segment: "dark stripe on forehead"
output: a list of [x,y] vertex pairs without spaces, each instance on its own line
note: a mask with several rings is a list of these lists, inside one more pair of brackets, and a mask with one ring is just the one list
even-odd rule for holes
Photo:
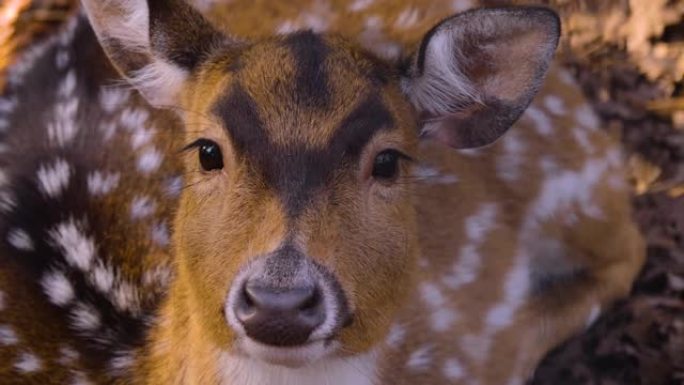
[[329,144],[329,148],[334,151],[342,151],[347,155],[356,158],[378,130],[393,128],[394,124],[393,117],[382,101],[379,95],[373,94],[358,105],[342,122],[337,128]]
[[295,62],[294,97],[298,105],[314,108],[324,108],[329,104],[330,98],[329,83],[325,66],[325,61],[330,50],[321,37],[310,31],[301,31],[287,36],[284,42],[285,46],[292,52]]
[[250,95],[236,82],[231,87],[228,93],[224,97],[220,98],[213,108],[213,113],[221,118],[224,122],[224,126],[232,140],[234,146],[238,152],[244,154],[250,149],[265,148],[268,144],[268,135],[259,116],[257,104]]
[[314,193],[327,184],[336,169],[342,167],[346,158],[350,163],[356,161],[361,152],[377,131],[393,128],[394,124],[391,114],[377,94],[370,96],[356,107],[341,123],[336,129],[326,148],[312,149],[304,142],[284,146],[272,143],[260,117],[256,103],[242,87],[236,83],[231,87],[230,92],[220,99],[213,109],[214,114],[221,118],[238,154],[246,158],[249,163],[262,177],[266,185],[280,197],[286,209],[288,216],[295,217],[303,211],[312,199]]

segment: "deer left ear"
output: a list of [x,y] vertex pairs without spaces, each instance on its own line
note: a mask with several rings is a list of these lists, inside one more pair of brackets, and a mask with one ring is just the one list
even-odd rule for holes
[[177,96],[192,71],[216,49],[229,43],[228,38],[216,30],[195,10],[183,0],[82,0],[90,22],[103,48],[113,64],[126,79],[142,93],[149,102],[156,105],[173,105],[177,100]]
[[560,31],[560,21],[556,13],[546,8],[530,7],[512,8],[487,8],[470,11],[454,16],[440,23],[427,34],[402,79],[402,88],[419,113],[422,135],[440,140],[455,148],[474,148],[492,143],[507,131],[510,126],[518,119],[537,93],[559,41]]

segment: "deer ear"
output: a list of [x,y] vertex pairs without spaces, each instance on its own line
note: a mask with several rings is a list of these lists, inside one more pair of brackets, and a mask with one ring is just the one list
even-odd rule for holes
[[537,92],[558,44],[560,33],[560,21],[555,12],[545,8],[529,7],[512,8],[485,8],[459,14],[440,23],[426,35],[418,51],[412,58],[402,80],[402,88],[418,112],[421,119],[422,136],[434,137],[455,148],[474,148],[492,143],[507,131],[527,107]]
[[191,72],[218,47],[227,43],[227,38],[216,30],[195,10],[182,0],[82,0],[91,24],[101,44],[111,61],[122,75],[146,97],[150,103],[157,105],[173,105],[178,94]]

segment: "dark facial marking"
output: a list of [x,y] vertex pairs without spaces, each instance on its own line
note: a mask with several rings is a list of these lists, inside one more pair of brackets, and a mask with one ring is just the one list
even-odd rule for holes
[[328,105],[330,99],[328,78],[325,68],[325,60],[328,55],[329,49],[321,37],[310,31],[302,31],[289,35],[284,42],[285,46],[291,51],[294,57],[296,70],[294,82],[294,96],[298,105],[313,108],[323,108]]
[[378,95],[372,95],[358,105],[341,123],[336,129],[326,148],[322,149],[309,149],[304,143],[285,146],[273,144],[270,140],[259,115],[256,103],[239,84],[234,84],[228,94],[219,100],[212,111],[224,121],[226,129],[239,155],[244,156],[263,178],[265,183],[280,196],[290,217],[296,217],[307,206],[316,190],[324,186],[332,175],[333,171],[341,166],[345,160],[352,161],[357,159],[363,149],[378,130],[393,128],[394,124],[392,116]]

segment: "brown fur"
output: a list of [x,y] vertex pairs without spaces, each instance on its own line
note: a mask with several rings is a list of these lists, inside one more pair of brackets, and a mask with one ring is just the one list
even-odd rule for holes
[[[431,139],[418,140],[419,116],[401,91],[393,63],[384,62],[348,38],[325,34],[323,39],[330,52],[325,61],[330,99],[327,108],[306,108],[292,100],[297,62],[281,37],[268,37],[283,20],[296,19],[299,9],[258,1],[233,1],[213,14],[235,34],[258,38],[215,53],[190,76],[177,100],[183,115],[185,144],[204,137],[220,144],[225,167],[215,172],[201,171],[195,149],[178,155],[183,165],[170,164],[165,167],[184,170],[185,184],[177,208],[167,199],[154,218],[169,218],[174,207],[172,254],[175,276],[142,348],[135,352],[134,368],[119,383],[152,384],[220,384],[222,354],[234,351],[236,337],[223,316],[226,295],[239,270],[291,239],[307,256],[333,273],[341,285],[354,316],[354,323],[340,332],[340,356],[348,357],[374,349],[378,350],[378,384],[438,384],[476,379],[479,384],[501,384],[524,380],[544,354],[581,328],[596,305],[605,308],[615,299],[626,294],[643,261],[643,243],[630,217],[629,190],[615,181],[623,179],[621,165],[610,161],[617,141],[579,121],[586,102],[561,68],[553,67],[534,107],[551,121],[553,135],[542,135],[529,115],[522,118],[510,131],[526,150],[515,155],[521,175],[512,182],[500,177],[499,163],[508,153],[506,138],[486,148],[461,153]],[[308,150],[325,150],[340,124],[366,95],[377,94],[393,118],[393,129],[381,130],[362,149],[358,159],[341,163],[299,216],[289,215],[286,205],[231,141],[229,130],[211,109],[238,83],[256,103],[270,146],[299,146]],[[418,7],[419,22],[400,32],[389,27],[404,8],[377,2],[361,13],[346,11],[348,3],[333,2],[331,28],[349,36],[363,36],[363,21],[378,15],[388,37],[413,48],[433,22],[447,15],[440,2]],[[562,212],[533,220],[535,207],[547,181],[563,172],[578,172],[591,161],[602,159],[609,166],[588,193],[590,202],[601,210],[601,216],[587,215],[575,200]],[[100,202],[102,211],[112,214],[111,226],[99,247],[117,251],[112,261],[125,270],[127,276],[140,277],[149,266],[168,263],[170,255],[152,246],[142,262],[134,258],[145,234],[114,216],[117,207],[126,206],[128,195],[109,195]],[[513,321],[488,335],[485,326],[488,315],[508,294],[507,280],[516,267],[517,250],[528,246],[530,265],[557,279],[547,287],[525,293],[511,315]],[[482,263],[476,279],[452,290],[446,281],[464,246],[472,244],[466,222],[487,203],[497,206],[494,222],[475,247]],[[414,161],[402,160],[400,178],[392,185],[373,180],[370,175],[375,155],[387,148],[399,149]],[[38,328],[27,344],[42,342],[41,357],[57,355],[53,335],[70,336],[67,322],[58,322],[52,335]],[[43,300],[34,308],[11,307],[50,320],[59,316]],[[68,377],[68,366],[55,365],[43,370],[54,384]],[[454,312],[445,330],[433,326],[433,315],[442,310]],[[464,378],[447,378],[444,369],[451,359],[461,363]],[[562,99],[565,113],[558,113],[544,103],[549,94]],[[1,268],[2,290],[15,284],[12,271]],[[417,368],[409,364],[420,349],[427,351],[427,363]],[[157,134],[154,142],[165,149],[180,139]],[[162,195],[158,180],[143,187],[156,197]],[[123,175],[121,185],[138,187],[137,177]],[[588,149],[573,133],[583,131],[594,149]],[[527,226],[540,226],[528,240],[521,232]],[[90,371],[93,382],[106,378],[100,369]],[[387,336],[399,327],[404,333],[392,343]],[[439,175],[416,176],[427,166]],[[384,73],[388,82],[377,81],[372,73]],[[561,251],[555,250],[544,241],[560,243]],[[33,289],[26,298],[40,298],[40,292]],[[22,321],[9,317],[2,320],[13,325]],[[0,357],[16,353],[0,348]],[[12,367],[0,371],[3,382]],[[21,292],[14,299],[28,305]],[[91,370],[87,365],[78,365],[78,370]]]

